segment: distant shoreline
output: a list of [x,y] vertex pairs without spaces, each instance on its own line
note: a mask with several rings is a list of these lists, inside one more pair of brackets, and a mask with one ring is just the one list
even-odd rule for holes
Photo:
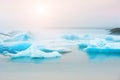
[[120,28],[114,28],[110,30],[110,34],[120,35]]
[[58,26],[54,27],[55,26],[51,27],[47,27],[47,26],[42,29],[101,29],[110,30],[116,28],[120,28],[118,27],[113,27],[109,26],[111,27],[106,26],[104,27],[99,27],[101,26],[96,27],[92,26],[94,27],[84,26],[86,27],[82,26],[76,26],[74,27],[70,26],[62,27]]

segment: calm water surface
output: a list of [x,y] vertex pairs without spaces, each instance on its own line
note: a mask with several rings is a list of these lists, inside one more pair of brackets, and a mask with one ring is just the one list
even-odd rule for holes
[[[83,52],[79,50],[77,46],[73,46],[71,47],[72,51],[71,53],[64,54],[61,58],[44,60],[30,60],[24,61],[27,59],[23,59],[23,61],[19,60],[12,60],[12,61],[7,57],[0,55],[0,80],[120,80],[120,57],[119,53],[117,56],[109,56],[104,54],[96,56],[97,57],[92,58],[90,57],[94,55],[92,54],[87,55],[89,54]],[[77,34],[85,34],[89,33],[93,34],[97,32],[96,36],[103,34],[107,34],[109,32],[102,30],[96,31],[92,31],[90,32],[86,30],[85,31],[81,30],[68,30],[64,29],[66,30],[61,30],[49,31],[49,37],[58,37],[58,35],[54,33],[59,33],[59,35],[64,34],[72,34],[70,33]],[[45,37],[43,38],[48,38],[47,35],[47,33],[44,33]],[[36,34],[38,33],[37,31]]]

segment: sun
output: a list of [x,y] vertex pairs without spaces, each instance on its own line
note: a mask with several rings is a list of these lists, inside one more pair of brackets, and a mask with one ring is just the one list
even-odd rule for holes
[[46,6],[42,5],[38,6],[36,8],[36,13],[39,15],[46,15],[48,12],[48,8]]

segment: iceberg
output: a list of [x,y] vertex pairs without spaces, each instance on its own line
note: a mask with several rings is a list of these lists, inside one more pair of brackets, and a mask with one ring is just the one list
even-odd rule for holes
[[113,54],[118,53],[120,53],[120,42],[115,42],[107,41],[106,39],[96,38],[94,40],[90,40],[83,43],[82,42],[78,44],[79,48],[80,49],[81,49],[86,52],[89,53],[99,53],[97,54],[102,53],[115,53]]
[[88,47],[88,42],[86,41],[80,41],[82,42],[78,43],[78,46],[80,50],[82,50]]
[[12,58],[19,58],[23,57],[36,58],[50,58],[61,57],[62,55],[58,52],[57,51],[49,52],[47,53],[40,50],[39,49],[37,45],[36,44],[32,44],[29,48],[23,51],[19,52],[16,54],[7,53],[7,55],[8,55]]
[[67,34],[69,35],[65,35],[64,34],[63,39],[70,40],[79,40],[81,38],[79,36],[72,34]]
[[21,51],[25,50],[31,46],[33,38],[32,34],[28,32],[20,32],[16,31],[18,32],[13,32],[8,35],[9,34],[1,34],[2,40],[0,38],[0,53],[3,54],[7,52],[9,52],[15,54],[20,51]]
[[56,51],[62,54],[64,53],[68,53],[71,52],[71,48],[70,47],[77,44],[78,43],[74,43],[74,41],[62,40],[64,39],[60,40],[62,39],[57,40],[59,39],[56,39],[52,40],[44,40],[36,43],[38,44],[39,43],[38,47],[40,48],[38,49],[44,52],[51,52]]
[[28,41],[30,42],[26,41],[19,41],[17,42],[5,42],[1,44],[0,45],[0,53],[9,52],[15,54],[20,51],[21,51],[25,50],[31,46],[32,42]]
[[11,37],[9,35],[2,33],[0,33],[0,44],[4,42],[4,40],[9,39]]
[[3,42],[7,42],[20,41],[26,41],[34,39],[33,38],[32,34],[29,32],[22,32],[18,33],[14,35],[13,35],[8,39],[7,39]]
[[82,36],[80,35],[70,34],[68,34],[61,37],[66,40],[74,40],[72,41],[77,40],[91,40],[92,38],[90,34],[83,34]]
[[80,38],[83,40],[90,40],[91,39],[91,35],[87,34],[84,35]]
[[105,40],[113,42],[120,42],[120,36],[115,35],[117,36],[115,36],[109,35],[105,37]]
[[80,41],[78,45],[79,49],[85,52],[88,56],[90,60],[97,60],[102,61],[108,59],[115,58],[119,58],[120,56],[120,42],[114,40],[114,38],[108,37],[110,38],[105,39],[107,38],[96,38],[92,40],[86,40],[88,41],[83,40],[85,41]]
[[58,52],[62,54],[71,52],[72,51],[68,48],[62,47],[42,47],[44,48],[40,48],[40,50],[47,53],[52,52]]

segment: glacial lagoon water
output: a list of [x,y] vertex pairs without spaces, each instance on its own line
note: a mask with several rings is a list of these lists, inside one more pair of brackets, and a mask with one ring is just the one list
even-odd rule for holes
[[[0,80],[34,80],[32,79],[38,80],[42,79],[43,80],[85,80],[120,80],[120,54],[119,52],[115,53],[110,53],[109,51],[105,53],[97,52],[87,53],[79,48],[78,43],[80,42],[79,38],[81,39],[86,39],[84,40],[85,42],[95,37],[103,38],[110,33],[106,30],[98,29],[100,30],[92,29],[89,30],[75,29],[70,30],[66,29],[55,29],[53,30],[42,30],[34,32],[32,33],[36,36],[36,40],[39,40],[39,42],[41,45],[45,45],[46,48],[47,46],[47,50],[52,47],[55,50],[59,50],[64,48],[66,50],[67,47],[71,51],[67,50],[69,52],[63,53],[61,57],[44,59],[44,58],[38,59],[40,58],[33,58],[33,59],[25,57],[26,58],[22,58],[12,59],[8,56],[0,55]],[[117,40],[117,44],[119,43],[119,39],[118,38],[114,39]],[[106,38],[111,40],[111,38],[108,37]],[[120,49],[118,46],[118,50]]]

